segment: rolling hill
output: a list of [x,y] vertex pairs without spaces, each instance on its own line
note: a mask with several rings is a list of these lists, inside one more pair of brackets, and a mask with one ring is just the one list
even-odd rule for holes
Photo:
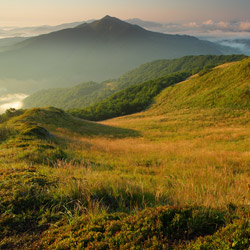
[[[192,78],[185,86],[190,91],[185,94],[185,90],[179,82],[184,81],[191,74],[185,71],[152,80],[133,86],[127,88],[116,93],[104,100],[84,109],[75,109],[68,111],[74,115],[85,119],[97,121],[135,113],[146,109],[154,102],[154,98],[164,89],[164,93],[173,88],[173,91],[176,91],[175,85],[184,91],[186,98],[189,98],[189,102],[192,103],[200,108],[205,107],[215,107],[220,105],[224,108],[228,107],[235,108],[239,107],[249,108],[249,85],[248,78],[249,70],[244,68],[244,64],[246,68],[250,59],[246,59],[238,63],[232,70],[229,66],[227,73],[225,73],[219,68],[217,74],[217,69],[205,68],[199,72],[199,77]],[[179,96],[174,94],[171,98],[163,97],[166,103],[173,105],[178,101],[183,105],[185,105],[184,95],[182,92]],[[235,74],[237,67],[239,67],[237,76]],[[240,86],[239,82],[244,82],[244,86]],[[205,86],[204,89],[202,92],[202,86]],[[242,74],[246,71],[246,75]]]
[[122,116],[134,113],[139,112],[149,107],[149,105],[153,102],[153,98],[158,94],[165,88],[187,79],[188,73],[181,72],[183,73],[177,73],[145,82],[141,84],[132,86],[120,91],[116,93],[104,100],[83,109],[70,109],[68,112],[72,115],[87,120],[98,121],[116,117],[118,116]]
[[182,71],[188,72],[188,74],[193,74],[198,72],[203,68],[207,66],[215,66],[227,62],[240,60],[246,57],[242,55],[218,56],[207,55],[205,56],[188,56],[176,59],[168,60],[159,60],[144,64],[135,69],[128,72],[119,77],[118,79],[110,80],[100,83],[90,82],[80,84],[70,88],[58,88],[38,91],[24,100],[23,107],[26,108],[50,106],[54,106],[58,108],[68,109],[77,108],[83,108],[98,102],[115,93],[130,86],[133,86],[156,78],[163,77],[175,72]]
[[205,109],[208,108],[215,108],[232,110],[241,109],[250,109],[250,57],[239,62],[230,63],[225,65],[219,66],[213,69],[209,72],[201,76],[196,77],[190,80],[177,84],[173,87],[167,88],[156,98],[155,110],[159,106],[166,109],[201,108]]
[[30,38],[13,46],[12,50],[0,53],[0,88],[4,87],[10,92],[32,93],[36,90],[52,87],[70,86],[83,81],[98,81],[117,77],[123,73],[143,63],[162,58],[175,58],[187,55],[214,54],[218,55],[222,53],[219,47],[212,43],[200,40],[194,37],[185,35],[170,35],[148,31],[136,25],[133,25],[110,16],[106,16],[100,20],[95,21],[91,23],[84,23],[74,28],[70,28],[35,37]]
[[[191,138],[202,138],[203,135],[193,134],[193,130],[199,129],[204,135],[210,132],[212,137],[217,138],[224,134],[223,138],[229,142],[234,141],[234,138],[228,135],[230,129],[235,130],[235,137],[241,136],[236,132],[237,128],[244,127],[249,124],[250,96],[250,59],[249,57],[239,62],[235,62],[227,63],[205,71],[193,76],[186,80],[165,88],[161,93],[154,98],[152,104],[142,112],[127,116],[123,116],[102,122],[104,124],[132,129],[145,131],[144,137],[151,133],[150,138],[154,140],[169,139],[170,141],[172,137],[179,136],[184,139],[190,133]],[[247,135],[242,137],[248,145],[249,143],[249,136]],[[213,141],[212,148],[217,144]],[[227,127],[225,131],[220,127]],[[213,128],[214,132],[209,130]]]
[[154,104],[143,112],[95,123],[76,118],[59,109],[53,108],[36,108],[28,110],[10,110],[0,117],[0,185],[1,189],[0,206],[0,248],[13,250],[26,249],[164,249],[172,250],[190,249],[233,249],[244,250],[250,247],[249,191],[250,133],[249,86],[250,58],[237,62],[233,62],[204,70],[187,80],[167,87],[154,99]]
[[27,39],[28,38],[22,37],[12,37],[10,38],[4,38],[0,39],[0,52],[8,50],[10,47]]

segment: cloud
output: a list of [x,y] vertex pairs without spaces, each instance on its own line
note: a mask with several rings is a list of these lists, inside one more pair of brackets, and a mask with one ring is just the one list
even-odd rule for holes
[[230,21],[223,21],[207,20],[202,22],[192,21],[184,23],[166,23],[159,27],[152,27],[151,30],[165,33],[174,34],[183,34],[192,35],[200,37],[213,37],[211,36],[220,37],[235,37],[233,38],[240,37],[250,37],[250,22]]
[[239,27],[241,31],[246,31],[250,32],[250,22],[241,22],[239,26]]
[[[136,19],[125,20],[133,24],[137,24],[147,29],[159,32],[169,33],[184,34],[188,34],[192,35],[209,33],[230,32],[236,33],[239,32],[250,32],[250,22],[246,21],[245,22],[239,21],[222,21],[224,20],[217,21],[212,19],[199,22],[195,20],[184,23],[159,23],[140,20],[135,18]],[[49,26],[27,27],[21,27],[17,28],[11,27],[13,28],[0,27],[0,37],[4,38],[5,37],[9,37],[20,36],[22,37],[33,36],[58,30],[65,28],[74,27],[81,23],[71,23],[55,26]]]
[[191,27],[196,28],[200,26],[195,22],[190,22],[183,25],[183,26],[187,27]]
[[4,111],[8,109],[10,108],[13,108],[18,109],[22,108],[23,103],[23,99],[27,97],[28,95],[20,93],[15,93],[17,94],[8,94],[0,97],[0,113],[6,112]]
[[208,20],[202,23],[205,25],[214,25],[214,21],[212,20]]
[[230,24],[227,22],[219,21],[221,22],[218,22],[217,26],[224,29],[229,29],[230,28]]

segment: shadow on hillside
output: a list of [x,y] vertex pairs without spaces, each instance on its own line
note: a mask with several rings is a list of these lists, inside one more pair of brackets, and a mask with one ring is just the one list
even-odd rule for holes
[[23,115],[18,116],[13,123],[20,124],[22,128],[26,124],[32,124],[44,128],[53,134],[54,133],[58,133],[62,135],[72,136],[101,137],[116,138],[133,137],[137,137],[142,135],[135,130],[127,129],[105,125],[94,122],[89,121],[74,117],[66,113],[62,110],[51,107],[46,108],[37,108],[26,110]]
[[108,126],[110,125],[105,125],[94,122],[88,121],[78,118],[74,117],[75,121],[77,121],[82,124],[76,128],[68,127],[67,128],[70,132],[79,134],[83,136],[94,137],[98,136],[101,137],[115,138],[136,137],[140,137],[141,133],[135,130],[122,128],[118,127]]

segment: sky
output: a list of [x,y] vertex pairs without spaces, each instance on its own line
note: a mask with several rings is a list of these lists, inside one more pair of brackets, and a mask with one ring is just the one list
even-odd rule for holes
[[250,0],[0,0],[0,26],[24,26],[49,25],[54,25],[68,22],[85,21],[91,19],[98,19],[108,14],[122,19],[137,18],[160,22],[173,22],[204,21],[208,20],[219,21],[237,21],[250,22]]

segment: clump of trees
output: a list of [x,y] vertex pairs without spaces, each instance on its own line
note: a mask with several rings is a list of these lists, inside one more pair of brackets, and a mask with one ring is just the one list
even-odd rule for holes
[[22,109],[16,110],[18,109],[13,108],[9,108],[11,109],[7,109],[1,116],[0,114],[0,123],[3,123],[7,121],[13,117],[18,116],[24,113],[24,110]]

